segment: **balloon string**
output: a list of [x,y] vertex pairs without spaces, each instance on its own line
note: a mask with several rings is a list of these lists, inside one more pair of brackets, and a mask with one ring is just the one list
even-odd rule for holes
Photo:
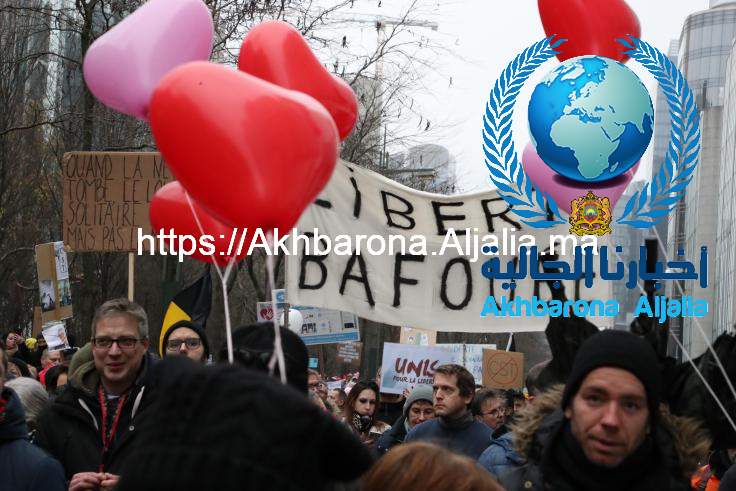
[[[235,258],[230,258],[224,274],[217,262],[215,257],[212,262],[220,279],[223,293],[223,299],[225,319],[226,329],[226,338],[228,357],[228,361],[231,365],[234,360],[233,351],[232,334],[230,318],[229,305],[227,287],[227,281],[235,263]],[[201,235],[206,235],[200,220],[188,192],[184,191],[186,199]]]
[[[678,346],[686,356],[688,361],[692,366],[695,371],[718,406],[724,414],[732,427],[736,432],[736,425],[721,401],[717,396],[711,386],[707,381],[692,359],[690,355],[670,328],[668,332]],[[640,278],[637,282],[637,284],[642,294],[647,295],[647,294],[643,287]],[[619,262],[623,262],[618,252],[614,250],[615,253]]]
[[[693,320],[696,327],[705,342],[708,349],[711,353],[727,384],[735,399],[736,397],[736,390],[728,374],[719,357],[716,353],[697,317],[694,317]],[[669,258],[656,227],[652,227],[656,235],[658,243],[663,252],[668,263],[670,262]],[[684,296],[685,294],[679,281],[673,281],[679,291],[680,295]],[[676,341],[680,344],[679,339]]]
[[274,247],[274,240],[272,231],[268,231],[266,234],[269,249],[266,254],[266,263],[269,283],[271,287],[271,300],[275,338],[274,343],[274,350],[268,365],[270,375],[274,375],[273,374],[277,361],[279,369],[281,382],[286,385],[287,381],[284,356],[282,345],[280,327],[280,321],[277,315],[277,304],[274,292],[276,287],[275,280],[273,256],[270,252],[275,252]]

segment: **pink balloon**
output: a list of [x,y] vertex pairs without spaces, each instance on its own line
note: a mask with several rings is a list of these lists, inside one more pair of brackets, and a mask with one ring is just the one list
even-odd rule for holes
[[587,183],[578,182],[559,175],[553,170],[539,157],[533,144],[531,142],[526,145],[522,155],[522,165],[527,175],[537,189],[552,197],[559,208],[570,214],[572,201],[585,195],[588,191],[592,191],[596,196],[609,198],[612,211],[635,174],[640,162],[638,162],[625,173],[607,181]]
[[202,0],[149,0],[93,43],[88,50],[83,62],[83,74],[88,87],[98,100],[116,111],[146,120],[148,116],[149,104],[154,89],[162,77],[172,69],[187,62],[199,60],[208,60],[211,52],[213,39],[213,24],[210,12]]

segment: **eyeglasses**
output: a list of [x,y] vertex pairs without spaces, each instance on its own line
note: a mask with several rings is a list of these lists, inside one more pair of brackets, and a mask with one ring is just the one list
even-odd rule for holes
[[185,339],[168,339],[166,347],[168,351],[175,351],[179,350],[182,344],[186,344],[187,348],[192,350],[200,347],[202,343],[201,338],[187,338]]
[[500,416],[504,414],[504,409],[502,408],[500,409],[494,409],[488,412],[481,413],[482,416],[486,416],[490,415],[491,416],[496,417]]
[[102,337],[96,337],[92,339],[92,343],[95,348],[102,349],[110,349],[115,342],[120,349],[128,350],[132,349],[136,346],[137,342],[143,340],[138,338],[132,337],[122,337],[118,338]]

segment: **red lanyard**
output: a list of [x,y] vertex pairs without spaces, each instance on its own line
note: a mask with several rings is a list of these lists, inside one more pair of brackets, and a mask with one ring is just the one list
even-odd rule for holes
[[[111,442],[114,438],[116,432],[123,406],[127,400],[127,395],[124,395],[119,398],[116,410],[108,437],[107,428],[107,417],[108,413],[106,400],[102,386],[100,385],[98,392],[99,402],[101,407],[102,419],[101,430],[102,446],[103,444],[102,456],[103,462]],[[103,472],[103,464],[101,461],[99,472]]]

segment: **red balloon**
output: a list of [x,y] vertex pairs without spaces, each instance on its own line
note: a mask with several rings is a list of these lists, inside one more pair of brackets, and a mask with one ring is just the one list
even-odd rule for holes
[[544,29],[547,36],[557,35],[557,37],[567,39],[567,42],[558,47],[558,59],[562,61],[579,56],[588,55],[599,55],[624,63],[629,59],[624,53],[627,49],[615,40],[619,38],[625,38],[629,35],[640,39],[641,33],[639,21],[637,16],[624,0],[538,0],[538,7]]
[[338,156],[338,136],[334,121],[323,106],[307,95],[285,89],[245,73],[223,66],[206,62],[193,62],[170,71],[156,88],[151,101],[150,122],[155,140],[166,162],[189,194],[215,217],[233,227],[260,227],[264,229],[278,229],[286,234],[295,225],[303,210],[314,200],[330,178]]
[[312,96],[325,106],[333,118],[338,128],[340,139],[344,140],[354,128],[358,114],[357,100],[354,91],[346,82],[328,72],[316,57],[299,31],[283,21],[269,21],[259,24],[251,29],[244,40],[238,57],[238,66],[240,70],[288,89],[300,91]]
[[[214,247],[214,253],[210,255],[200,252],[200,243],[202,232],[197,224],[186,197],[186,192],[178,181],[172,181],[161,188],[155,193],[151,201],[149,211],[150,221],[156,235],[162,228],[166,234],[171,228],[177,236],[191,236],[197,241],[197,249],[189,255],[193,258],[205,262],[215,262],[224,267],[233,256],[238,260],[247,256],[247,252],[253,235],[252,231],[243,229],[235,230],[214,218],[208,213],[195,201],[190,200],[205,234],[213,237],[210,242]],[[191,250],[191,243],[182,243],[182,250]],[[178,239],[174,243],[178,248]],[[201,250],[210,249],[202,246]]]

